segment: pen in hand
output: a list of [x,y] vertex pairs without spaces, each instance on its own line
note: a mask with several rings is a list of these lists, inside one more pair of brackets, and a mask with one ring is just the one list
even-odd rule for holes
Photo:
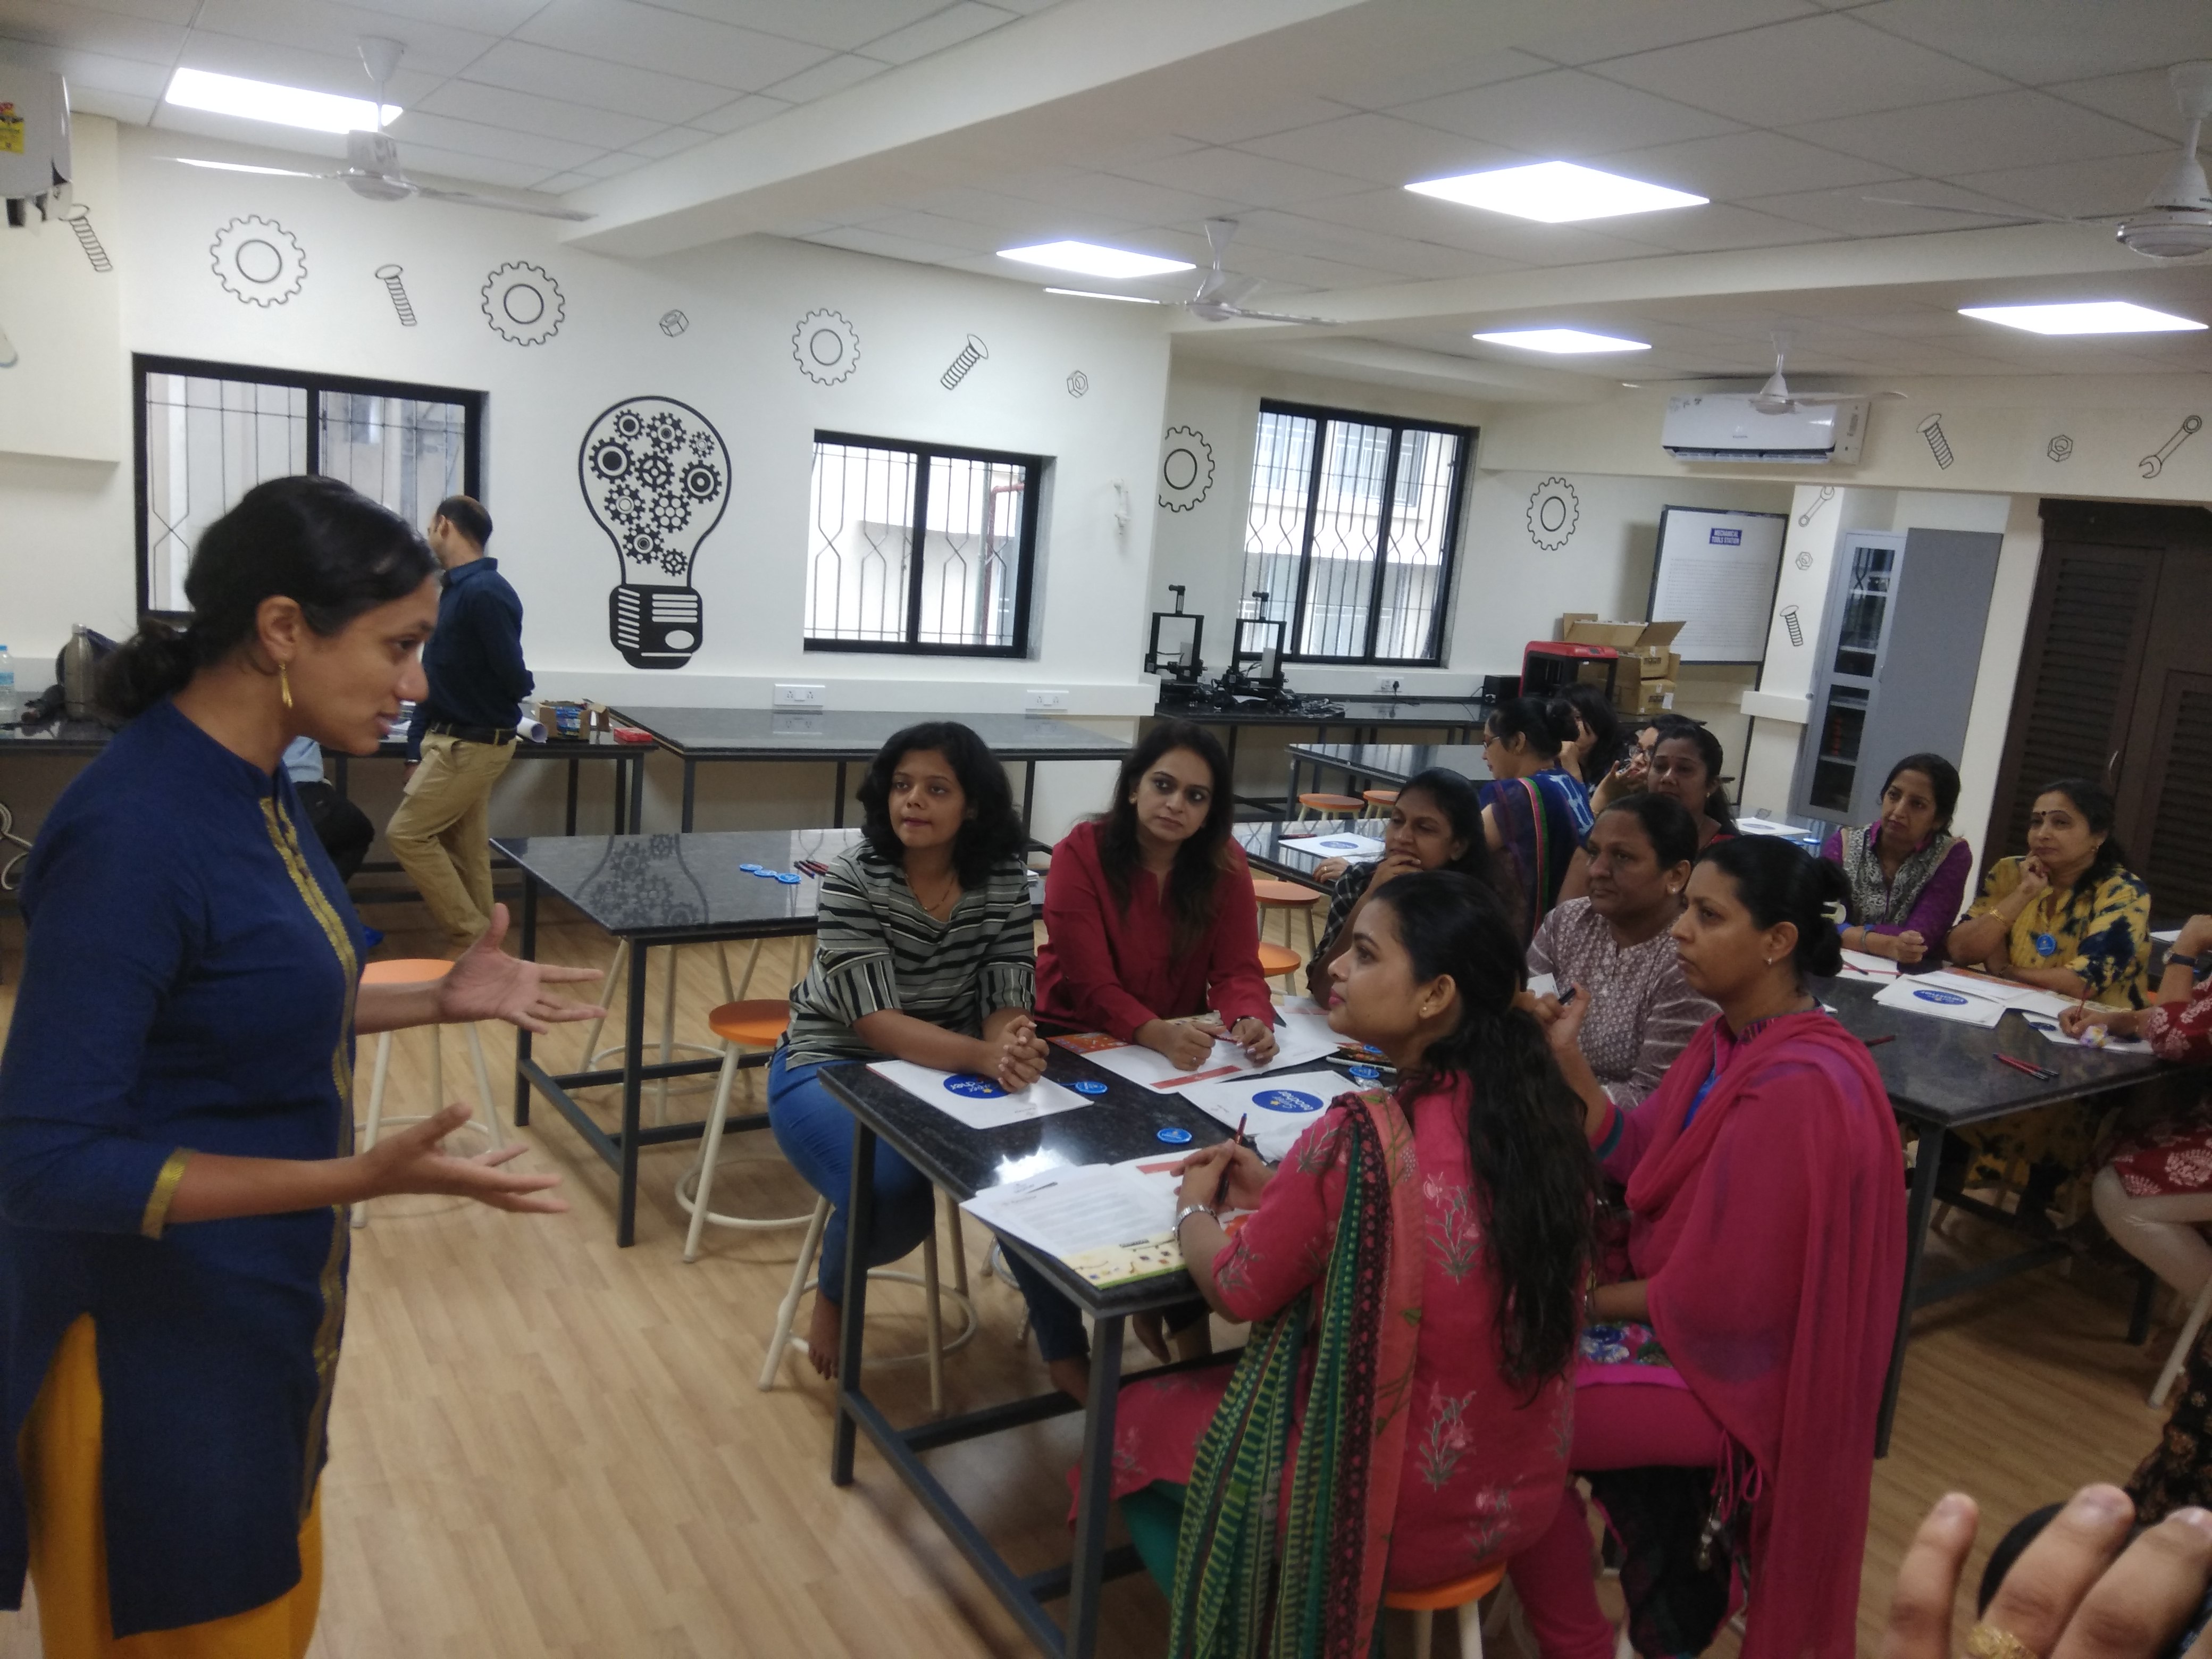
[[1231,1178],[1236,1164],[1235,1150],[1245,1144],[1245,1133],[1249,1114],[1241,1115],[1238,1126],[1231,1143],[1231,1152],[1224,1164],[1212,1200],[1212,1208],[1218,1212],[1227,1199]]

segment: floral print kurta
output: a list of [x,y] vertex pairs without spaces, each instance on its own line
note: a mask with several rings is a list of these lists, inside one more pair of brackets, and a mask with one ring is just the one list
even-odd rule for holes
[[[1530,1545],[1549,1523],[1566,1482],[1571,1435],[1571,1390],[1564,1376],[1548,1380],[1532,1395],[1504,1379],[1495,1326],[1498,1291],[1488,1262],[1467,1140],[1470,1086],[1462,1079],[1409,1103],[1427,1247],[1413,1398],[1387,1579],[1389,1589],[1425,1588],[1461,1578]],[[1346,1179],[1334,1154],[1347,1105],[1334,1105],[1294,1144],[1253,1213],[1216,1261],[1216,1281],[1231,1316],[1249,1322],[1274,1314],[1322,1277],[1341,1210]],[[1224,1364],[1123,1385],[1118,1416],[1113,1492],[1122,1497],[1157,1480],[1188,1484],[1196,1447],[1223,1396],[1231,1368]]]

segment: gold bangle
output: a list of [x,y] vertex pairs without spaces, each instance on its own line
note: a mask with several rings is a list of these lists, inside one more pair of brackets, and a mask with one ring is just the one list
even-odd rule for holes
[[2020,1638],[2007,1631],[1986,1623],[1977,1623],[1968,1632],[1965,1644],[1966,1653],[1972,1659],[2042,1659],[2040,1656]]

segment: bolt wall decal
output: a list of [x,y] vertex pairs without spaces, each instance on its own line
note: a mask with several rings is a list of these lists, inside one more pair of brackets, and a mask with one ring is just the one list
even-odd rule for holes
[[417,326],[417,319],[403,283],[403,267],[396,264],[388,264],[377,269],[374,275],[386,287],[399,321],[404,327]]
[[988,348],[977,335],[969,334],[964,348],[948,367],[940,377],[940,386],[948,390],[955,388],[977,363],[988,357]]

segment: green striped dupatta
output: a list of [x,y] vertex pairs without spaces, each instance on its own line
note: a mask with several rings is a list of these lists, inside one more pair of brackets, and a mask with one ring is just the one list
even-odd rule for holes
[[[1402,1461],[1419,1323],[1425,1249],[1411,1126],[1394,1097],[1380,1091],[1341,1099],[1342,1131],[1304,1150],[1320,1169],[1341,1160],[1346,1190],[1322,1285],[1254,1327],[1220,1407],[1197,1450],[1180,1529],[1169,1654],[1181,1659],[1363,1659],[1376,1629]],[[1309,1340],[1314,1344],[1313,1376],[1286,1495],[1283,1485],[1302,1357]]]

